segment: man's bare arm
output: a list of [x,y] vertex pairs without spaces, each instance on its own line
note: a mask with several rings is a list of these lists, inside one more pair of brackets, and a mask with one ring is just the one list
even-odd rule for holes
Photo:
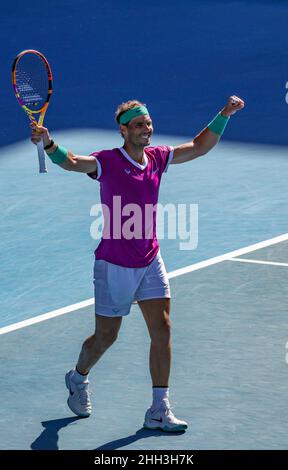
[[[91,156],[82,156],[76,155],[72,152],[68,151],[67,157],[63,162],[58,164],[61,167],[66,170],[87,173],[91,173],[97,171],[97,162],[95,158]],[[36,145],[42,138],[43,140],[44,147],[52,143],[52,140],[49,133],[48,129],[33,122],[31,125],[32,130],[32,134],[31,141]],[[53,142],[53,145],[46,150],[47,155],[53,155],[57,151],[58,145]]]
[[[174,152],[173,157],[171,164],[177,164],[186,162],[194,159],[198,157],[206,154],[219,142],[221,135],[218,134],[206,127],[190,142],[179,145],[174,148]],[[245,105],[244,101],[236,96],[231,96],[228,101],[225,107],[221,111],[221,115],[225,118],[229,118],[233,114],[242,109]]]

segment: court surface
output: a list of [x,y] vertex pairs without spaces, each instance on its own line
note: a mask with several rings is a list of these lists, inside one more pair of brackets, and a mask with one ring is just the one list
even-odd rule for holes
[[[288,340],[287,315],[288,241],[286,198],[288,165],[285,148],[223,142],[207,156],[187,164],[171,166],[162,183],[160,202],[199,204],[199,237],[197,249],[189,251],[180,250],[179,240],[160,239],[162,255],[171,279],[174,359],[171,380],[171,404],[176,415],[188,421],[190,429],[184,434],[167,434],[142,429],[145,411],[150,406],[151,386],[148,370],[149,339],[138,305],[133,306],[130,316],[124,319],[118,340],[91,372],[93,413],[89,419],[80,419],[72,415],[66,404],[67,392],[64,383],[65,372],[75,365],[82,342],[94,329],[92,280],[93,250],[98,243],[90,237],[91,206],[99,201],[98,185],[83,175],[66,173],[50,165],[48,175],[37,175],[37,158],[29,142],[1,148],[0,169],[7,176],[1,188],[3,212],[0,243],[3,278],[1,282],[1,340],[0,345],[2,398],[0,440],[1,449],[286,449],[288,440],[286,344]],[[116,133],[87,131],[55,135],[63,144],[83,153],[120,144]],[[177,137],[157,136],[153,143],[171,144],[184,141]],[[88,299],[87,305],[61,315],[58,310]],[[39,316],[54,311],[45,321]]]

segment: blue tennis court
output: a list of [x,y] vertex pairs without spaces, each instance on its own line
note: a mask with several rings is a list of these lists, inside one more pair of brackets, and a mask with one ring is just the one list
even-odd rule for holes
[[[175,357],[172,380],[173,402],[178,413],[189,421],[190,429],[185,433],[166,434],[160,431],[149,431],[142,428],[143,408],[149,405],[150,378],[145,368],[148,356],[148,336],[136,305],[130,316],[125,320],[119,340],[96,367],[92,376],[94,414],[88,419],[73,417],[66,406],[66,392],[62,373],[71,366],[71,357],[76,357],[81,341],[93,328],[93,308],[87,308],[6,334],[1,340],[1,356],[3,365],[9,363],[9,369],[13,371],[5,380],[3,395],[6,410],[1,413],[2,426],[1,445],[2,449],[103,449],[268,449],[285,449],[287,445],[287,420],[286,411],[287,367],[285,360],[287,336],[286,302],[287,267],[242,263],[242,256],[218,262],[206,267],[172,278],[174,338],[174,351]],[[279,259],[279,253],[287,260],[287,242],[280,243],[249,253],[249,260]]]
[[[1,449],[285,449],[287,445],[286,391],[287,383],[286,344],[288,340],[286,311],[288,271],[285,192],[287,162],[281,148],[222,143],[207,157],[191,163],[171,167],[162,184],[162,201],[177,200],[181,202],[192,192],[199,207],[199,246],[193,251],[181,251],[177,240],[161,240],[161,250],[170,275],[173,299],[172,312],[174,357],[171,386],[171,401],[176,413],[187,420],[190,426],[186,434],[170,434],[142,429],[144,413],[150,402],[151,387],[148,366],[149,337],[138,306],[134,304],[131,314],[124,320],[119,339],[100,361],[91,374],[93,413],[89,419],[80,419],[72,415],[66,404],[65,372],[74,365],[82,342],[94,329],[92,278],[93,248],[96,241],[89,238],[90,207],[98,198],[97,184],[83,175],[66,174],[51,165],[45,179],[45,191],[36,174],[34,159],[25,157],[31,150],[29,144],[22,144],[23,152],[15,152],[19,173],[13,175],[13,186],[6,180],[4,189],[6,196],[6,226],[11,222],[10,236],[1,236],[2,265],[6,274],[3,289],[4,307],[2,321],[1,349],[2,397],[6,405],[1,412]],[[49,200],[29,211],[37,191],[44,196],[48,189]],[[9,176],[9,158],[0,159],[3,171]],[[83,308],[64,308],[85,300],[89,303]],[[175,143],[176,137],[157,136],[162,141]],[[243,162],[249,159],[249,172],[243,177]],[[275,182],[265,184],[265,174],[270,182],[276,167]],[[99,145],[104,145],[107,137],[104,132]],[[25,216],[19,217],[24,203],[26,208]],[[60,198],[64,201],[60,208],[55,201]],[[33,218],[37,227],[32,238]],[[40,314],[47,314],[47,318],[44,322]],[[89,145],[89,132],[84,142]],[[177,189],[181,178],[181,192]],[[64,192],[72,196],[65,199]]]

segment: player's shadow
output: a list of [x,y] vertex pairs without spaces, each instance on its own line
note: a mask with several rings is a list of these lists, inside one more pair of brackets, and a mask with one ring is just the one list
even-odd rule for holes
[[177,432],[164,432],[160,430],[152,430],[141,428],[135,434],[122,438],[109,442],[98,447],[93,450],[115,450],[128,445],[134,443],[139,440],[151,437],[163,437],[168,438],[172,436],[177,436],[181,435],[185,433],[185,431]]
[[[65,418],[41,422],[44,429],[41,433],[30,446],[32,450],[58,450],[59,431],[74,422],[80,420],[84,419],[80,417],[72,417],[68,418]],[[139,440],[151,437],[168,437],[182,434],[186,431],[178,432],[171,432],[167,433],[157,430],[150,430],[142,428],[137,430],[135,434],[124,437],[104,444],[93,450],[115,450],[133,443]]]
[[31,450],[58,450],[58,442],[59,436],[58,432],[63,428],[78,420],[84,418],[78,417],[69,417],[71,418],[66,418],[47,421],[44,421],[41,423],[44,429],[42,432],[35,440],[31,445]]

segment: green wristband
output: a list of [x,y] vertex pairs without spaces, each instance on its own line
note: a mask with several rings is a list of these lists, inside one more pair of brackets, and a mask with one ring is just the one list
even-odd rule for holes
[[61,146],[57,146],[57,148],[53,153],[47,154],[54,164],[61,164],[67,159],[68,151],[68,150]]
[[221,136],[223,133],[230,117],[228,115],[227,117],[222,115],[221,113],[218,113],[216,116],[208,125],[209,130],[216,134]]

